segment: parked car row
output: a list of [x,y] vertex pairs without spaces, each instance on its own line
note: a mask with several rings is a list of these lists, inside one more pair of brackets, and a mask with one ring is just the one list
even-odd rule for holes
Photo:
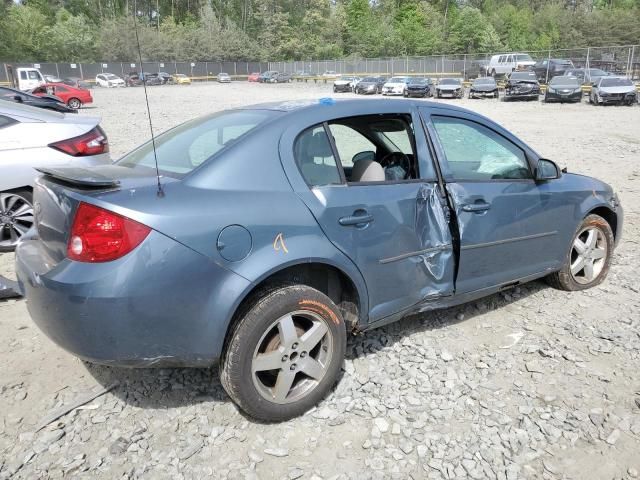
[[146,73],[140,73],[136,71],[132,71],[122,78],[112,73],[108,73],[98,74],[95,79],[96,86],[107,88],[128,87],[134,87],[143,85],[143,83],[149,86],[153,86],[169,84],[191,84],[191,78],[184,74],[170,74],[166,72]]
[[[431,78],[398,76],[387,79],[383,77],[362,77],[345,76],[336,80],[333,85],[333,93],[352,92],[360,94],[402,95],[406,97],[464,98],[466,89],[461,78],[443,78],[436,82]],[[636,87],[632,81],[626,78],[606,75],[598,76],[602,71],[586,72],[596,78],[589,99],[590,103],[597,104],[619,103],[629,105],[637,101]],[[582,83],[583,77],[573,76],[569,73],[586,74],[582,69],[572,69],[552,78],[544,92],[543,98],[544,102],[580,102],[583,96]],[[518,70],[507,75],[504,90],[503,101],[516,100],[538,100],[543,94],[543,90],[535,72],[531,70]],[[475,78],[468,89],[468,98],[500,98],[499,86],[494,76]]]

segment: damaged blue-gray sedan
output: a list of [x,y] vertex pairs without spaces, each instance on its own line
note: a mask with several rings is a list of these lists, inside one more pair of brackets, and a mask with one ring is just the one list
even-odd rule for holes
[[317,404],[335,384],[343,362],[348,334],[382,326],[410,314],[461,304],[544,276],[556,288],[581,291],[604,281],[623,225],[623,211],[611,187],[596,179],[564,172],[493,121],[464,109],[421,101],[403,100],[327,100],[266,104],[217,113],[177,126],[154,140],[129,153],[113,165],[80,169],[46,169],[34,188],[35,225],[17,246],[17,274],[33,320],[53,341],[78,357],[101,364],[131,366],[219,366],[222,384],[232,399],[252,417],[278,422],[301,414]]

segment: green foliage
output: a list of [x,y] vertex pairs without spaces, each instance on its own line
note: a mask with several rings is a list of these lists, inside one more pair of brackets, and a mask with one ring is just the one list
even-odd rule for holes
[[134,61],[138,55],[134,29],[137,24],[143,60],[192,61],[327,59],[451,53],[486,53],[498,50],[521,51],[640,43],[640,0],[464,0],[172,0],[23,0],[19,3],[0,0],[0,61]]

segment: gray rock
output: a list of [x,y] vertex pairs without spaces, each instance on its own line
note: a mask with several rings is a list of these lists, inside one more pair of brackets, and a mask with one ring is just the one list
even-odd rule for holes
[[442,350],[440,356],[443,361],[448,362],[452,361],[454,357],[453,357],[451,353],[450,353],[446,350]]
[[637,469],[633,467],[629,467],[627,471],[628,475],[632,478],[638,478],[639,474]]
[[389,424],[387,420],[383,418],[379,417],[374,419],[374,424],[378,429],[381,433],[386,433],[389,429]]
[[198,452],[203,446],[202,440],[197,440],[186,446],[180,453],[178,457],[182,462],[190,458]]
[[258,463],[259,463],[263,462],[264,458],[260,455],[253,451],[249,451],[248,454],[249,459],[253,462]]
[[289,453],[288,449],[282,448],[268,448],[264,450],[265,454],[276,457],[285,457],[289,455]]
[[616,429],[611,432],[611,434],[606,438],[606,442],[611,445],[615,445],[619,438],[621,433],[619,429]]
[[304,470],[301,469],[296,467],[290,470],[288,476],[289,480],[295,480],[304,476]]

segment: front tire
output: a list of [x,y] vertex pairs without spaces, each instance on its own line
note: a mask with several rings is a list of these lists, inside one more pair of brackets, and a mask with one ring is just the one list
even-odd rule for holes
[[555,272],[547,277],[548,283],[555,288],[568,291],[579,291],[599,285],[606,277],[610,267],[614,246],[614,238],[612,230],[608,222],[598,215],[593,214],[586,217],[573,236],[571,245],[563,266],[560,271]]
[[346,330],[343,318],[337,307],[327,296],[315,289],[304,285],[291,285],[274,289],[257,298],[239,320],[232,333],[225,350],[221,364],[220,376],[223,387],[235,403],[250,416],[265,421],[284,421],[303,414],[322,400],[333,386],[344,361],[346,345]]

